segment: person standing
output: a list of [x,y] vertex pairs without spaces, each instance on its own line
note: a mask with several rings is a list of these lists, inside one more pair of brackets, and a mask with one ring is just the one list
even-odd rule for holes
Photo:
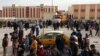
[[18,46],[17,50],[18,48],[17,55],[18,56],[24,56],[24,52],[25,48],[24,49],[24,44],[19,43]]
[[[29,39],[29,47],[30,49],[33,39],[34,41],[35,35],[34,37],[33,32],[32,29],[28,35]],[[31,50],[30,51],[31,53]]]
[[26,35],[25,44],[25,51],[29,51],[29,36]]
[[61,52],[61,56],[72,56],[72,54],[71,50],[66,42],[63,49],[63,52]]
[[24,26],[26,31],[29,27],[29,22],[25,22],[25,25]]
[[81,52],[80,55],[81,56],[92,56],[89,54],[89,50],[88,47],[84,47]]
[[7,49],[8,43],[8,39],[9,41],[8,36],[8,34],[4,34],[4,37],[2,42],[3,52],[3,56],[6,56]]
[[71,36],[74,35],[78,36],[77,35],[77,30],[75,29],[73,29],[73,33],[72,31]]
[[63,37],[61,36],[57,36],[56,41],[56,45],[58,50],[62,52],[64,47],[64,42],[65,44]]
[[35,31],[35,26],[32,26],[31,29],[33,31],[33,35]]
[[75,42],[71,43],[71,44],[70,48],[71,46],[72,56],[77,56],[78,54],[78,46],[77,42]]
[[40,31],[40,29],[39,31],[40,27],[39,24],[36,24],[36,29],[35,27],[36,31],[36,36],[38,36]]
[[23,25],[22,21],[20,21],[18,27],[19,25],[19,29],[23,29],[24,26]]
[[82,35],[79,29],[77,35],[78,38],[79,48],[82,48],[83,43],[82,40]]
[[33,39],[30,49],[31,47],[31,55],[37,56],[37,43],[38,45],[36,38]]
[[16,21],[15,23],[14,21],[13,26],[14,31],[18,29],[18,25]]
[[95,27],[96,32],[95,36],[98,35],[99,37],[99,32],[100,28],[99,30],[99,24],[97,23]]
[[84,39],[83,37],[83,47],[88,47],[89,49],[89,38],[88,40],[89,37],[87,33],[86,34]]
[[18,36],[20,41],[22,39],[24,35],[24,33],[23,29],[19,29]]
[[17,51],[18,41],[18,37],[16,32],[13,32],[11,39],[12,43],[12,48],[13,48],[12,52],[14,56],[16,55]]
[[92,27],[90,27],[89,30],[90,33],[89,36],[93,37],[92,31]]
[[90,47],[90,51],[89,52],[90,56],[100,56],[99,52],[97,51],[94,44],[91,44]]

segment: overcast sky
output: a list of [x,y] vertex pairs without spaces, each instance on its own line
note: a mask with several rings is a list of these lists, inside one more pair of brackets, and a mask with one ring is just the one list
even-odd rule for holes
[[[15,4],[19,6],[25,6],[23,5],[27,6],[29,5],[33,6],[42,4],[47,5],[52,5],[52,0],[0,0],[0,8],[2,8],[2,6],[12,6],[10,5]],[[67,10],[67,8],[73,4],[100,4],[100,0],[53,0],[53,5],[57,5],[58,6],[60,10]]]

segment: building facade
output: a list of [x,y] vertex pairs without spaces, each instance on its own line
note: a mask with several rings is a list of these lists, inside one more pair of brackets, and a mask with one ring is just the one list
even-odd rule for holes
[[[57,10],[58,12],[58,7],[56,6],[45,6],[42,4],[39,6],[15,6],[15,4],[11,5],[13,6],[7,6],[3,7],[3,8],[0,12],[0,17],[5,18],[12,18],[12,17],[20,19],[26,19],[24,18],[31,19],[48,19],[52,18],[52,17],[56,12]],[[1,12],[2,12],[2,13],[1,14]]]
[[73,18],[76,19],[80,19],[85,20],[83,19],[88,20],[96,20],[94,19],[99,20],[100,20],[100,4],[78,4],[76,5],[72,5],[72,7],[68,7],[70,8],[68,10],[69,14],[73,15]]
[[2,10],[0,10],[0,17],[2,17]]

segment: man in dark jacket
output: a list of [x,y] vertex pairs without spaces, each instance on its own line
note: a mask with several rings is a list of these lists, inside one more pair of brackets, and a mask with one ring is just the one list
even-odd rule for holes
[[90,56],[100,56],[99,52],[97,51],[94,44],[91,44],[90,47],[91,50],[89,52]]
[[78,47],[76,43],[74,42],[70,44],[72,45],[71,46],[72,56],[77,56],[78,54]]
[[100,34],[99,33],[100,28],[99,30],[99,26],[98,22],[95,26],[96,33],[95,36]]
[[64,40],[62,36],[57,36],[56,40],[56,44],[57,48],[59,51],[63,51],[64,45]]
[[80,55],[81,56],[90,56],[89,51],[87,47],[84,47],[81,52]]
[[81,30],[78,30],[77,34],[79,46],[79,48],[82,48],[82,43],[83,45],[82,39],[82,35],[80,31]]
[[29,28],[29,23],[27,21],[24,26],[26,30]]
[[20,29],[18,35],[20,41],[23,37],[24,33],[22,29]]
[[18,47],[17,56],[24,56],[24,51],[25,49],[23,44],[19,44]]
[[6,49],[8,45],[8,34],[5,34],[2,42],[3,52],[3,56],[6,56],[7,49]]
[[40,28],[39,24],[36,24],[35,28],[36,32],[36,36],[38,36],[40,32]]
[[18,29],[18,25],[15,21],[13,24],[14,31]]
[[31,30],[33,31],[33,35],[35,31],[35,26],[32,26]]

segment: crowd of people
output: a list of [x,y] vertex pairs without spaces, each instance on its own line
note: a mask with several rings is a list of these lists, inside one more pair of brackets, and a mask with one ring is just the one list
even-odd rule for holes
[[[15,56],[24,56],[25,51],[26,52],[28,52],[30,53],[26,56],[93,56],[98,55],[98,56],[100,55],[98,51],[96,49],[94,44],[90,45],[89,42],[90,42],[88,38],[89,38],[89,36],[93,37],[92,31],[93,29],[96,30],[96,34],[94,35],[99,36],[100,36],[100,22],[98,23],[95,21],[89,21],[85,22],[81,21],[75,21],[69,20],[65,22],[59,22],[53,23],[53,22],[49,20],[47,21],[39,21],[39,23],[36,23],[34,26],[30,27],[29,26],[29,22],[20,21],[16,22],[17,21],[13,22],[8,22],[6,26],[10,28],[13,28],[14,31],[11,34],[10,32],[11,39],[10,39],[12,42],[12,55]],[[56,39],[56,45],[53,45],[45,46],[39,41],[37,35],[38,37],[41,28],[48,28],[50,26],[54,28],[54,30],[58,30],[60,26],[61,28],[64,27],[65,27],[74,31],[71,33],[70,40],[70,45],[69,47],[68,43],[66,43],[65,44],[64,39],[60,38]],[[7,51],[7,48],[9,44],[9,39],[8,35],[10,34],[6,33],[5,32],[4,37],[2,43],[4,56],[8,56],[6,55]],[[24,39],[23,35],[24,37],[24,33],[23,28],[27,29],[26,30],[31,28],[30,33],[27,35],[26,36]],[[85,30],[90,32],[90,34],[87,34],[86,32],[86,36],[83,38],[81,31],[82,30],[84,29],[85,29]],[[75,41],[75,37],[79,38],[78,39],[78,43],[76,42]],[[79,54],[79,49],[81,49],[80,53]],[[36,35],[34,35],[34,34],[36,30]],[[75,28],[77,30],[72,30]]]

